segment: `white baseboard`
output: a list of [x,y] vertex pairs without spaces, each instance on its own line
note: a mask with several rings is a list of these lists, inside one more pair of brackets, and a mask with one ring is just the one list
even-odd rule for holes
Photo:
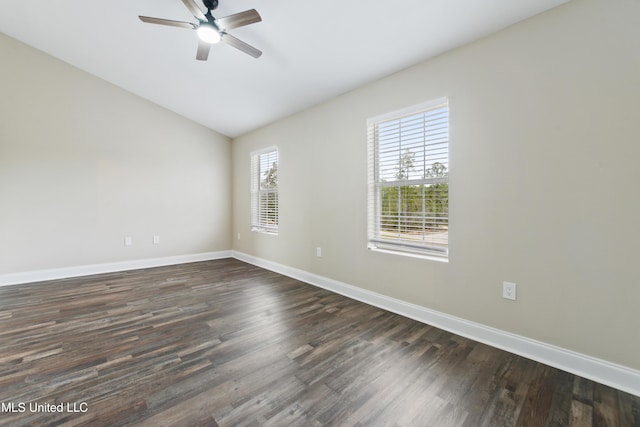
[[32,271],[13,273],[0,275],[0,286],[19,284],[74,277],[139,269],[172,265],[193,262],[211,260],[231,257],[231,251],[219,251],[215,252],[211,252],[146,259],[88,265]]
[[640,371],[542,342],[531,339],[403,301],[301,270],[236,251],[232,251],[232,256],[237,259],[296,279],[398,314],[501,349],[615,388],[640,397]]

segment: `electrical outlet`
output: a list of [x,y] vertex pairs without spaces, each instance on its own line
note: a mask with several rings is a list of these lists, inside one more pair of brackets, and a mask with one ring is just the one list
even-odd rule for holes
[[237,234],[237,240],[240,240],[241,239],[241,235],[239,231]]
[[156,245],[160,244],[160,236],[158,235],[154,235],[153,238],[153,244]]
[[511,300],[516,300],[516,284],[514,283],[507,282],[503,282],[503,290],[502,294],[503,298]]
[[133,242],[132,237],[130,236],[126,236],[124,240],[125,247],[126,246],[132,246]]
[[321,247],[317,247],[316,250],[316,256],[318,257],[322,257],[322,249]]

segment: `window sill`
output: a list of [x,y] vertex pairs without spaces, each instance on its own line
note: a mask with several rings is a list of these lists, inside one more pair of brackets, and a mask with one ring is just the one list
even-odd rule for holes
[[277,236],[278,235],[278,231],[276,230],[271,230],[259,228],[252,228],[251,231],[254,232],[262,234]]
[[413,258],[424,259],[437,262],[448,263],[449,261],[448,256],[441,256],[433,254],[425,254],[413,252],[403,251],[384,248],[374,247],[369,247],[368,249],[374,252],[377,252],[389,254],[409,257]]

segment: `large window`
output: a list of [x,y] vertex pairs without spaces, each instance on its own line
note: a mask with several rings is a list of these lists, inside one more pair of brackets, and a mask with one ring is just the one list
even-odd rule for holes
[[449,111],[447,98],[427,103],[368,120],[369,186],[368,205],[368,245],[370,249],[383,249],[405,253],[448,257],[449,169]]
[[251,218],[252,230],[271,233],[277,233],[278,229],[278,179],[277,175],[278,167],[278,153],[277,148],[271,148],[251,153],[251,191],[252,195]]

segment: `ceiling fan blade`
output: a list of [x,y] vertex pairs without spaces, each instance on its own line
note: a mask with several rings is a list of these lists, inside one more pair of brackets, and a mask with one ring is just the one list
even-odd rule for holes
[[197,60],[206,61],[208,57],[211,46],[212,45],[201,40],[198,41],[198,46],[196,58]]
[[227,33],[222,33],[222,40],[228,44],[246,53],[255,58],[259,58],[262,54],[262,52],[254,47],[249,45],[246,43]]
[[220,18],[216,18],[216,23],[222,28],[227,29],[231,29],[240,27],[255,23],[261,21],[261,17],[255,9],[251,9],[246,11]]
[[195,4],[193,0],[182,0],[184,4],[194,16],[198,19],[202,21],[207,21],[207,19],[204,14],[199,7]]
[[143,16],[139,16],[139,19],[144,22],[149,23],[164,25],[191,29],[195,29],[196,27],[194,24],[187,22],[170,20],[158,18]]

